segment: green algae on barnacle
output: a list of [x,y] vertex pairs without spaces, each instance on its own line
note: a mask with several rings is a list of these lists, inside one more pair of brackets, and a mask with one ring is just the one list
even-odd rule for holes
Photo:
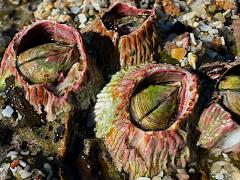
[[[94,110],[96,125],[96,137],[102,140],[113,161],[119,172],[124,171],[129,173],[129,178],[133,179],[144,176],[153,177],[163,170],[166,174],[171,169],[185,169],[189,158],[189,148],[187,145],[187,132],[179,127],[190,117],[198,98],[197,81],[196,77],[187,71],[170,65],[162,64],[147,64],[149,65],[134,66],[124,69],[112,76],[112,79],[97,96],[98,99]],[[136,112],[136,108],[130,108],[132,103],[134,103],[134,96],[144,91],[142,95],[148,91],[152,92],[156,90],[160,98],[164,99],[165,95],[170,98],[169,103],[169,107],[177,108],[176,113],[174,112],[169,114],[171,121],[167,118],[161,120],[166,122],[157,124],[157,128],[147,123],[145,124],[138,121],[133,117]],[[149,99],[145,96],[144,103],[150,103],[148,112],[143,113],[148,116],[156,107],[162,110],[158,103],[152,106],[151,101],[157,96],[153,93]],[[170,88],[178,94],[177,99],[174,93],[162,91]],[[136,104],[137,109],[141,110],[141,104]],[[156,85],[156,89],[152,90],[153,85]],[[154,114],[153,118],[157,117]]]

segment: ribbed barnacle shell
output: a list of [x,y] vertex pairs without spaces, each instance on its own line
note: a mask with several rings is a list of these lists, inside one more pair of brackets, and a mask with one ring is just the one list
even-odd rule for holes
[[217,99],[210,106],[204,110],[200,118],[199,123],[199,128],[201,132],[200,139],[199,137],[198,143],[201,147],[209,149],[215,147],[220,147],[223,151],[228,152],[232,151],[237,152],[240,150],[240,127],[238,123],[239,119],[240,111],[239,105],[240,99],[240,70],[239,72],[240,65],[238,60],[234,62],[229,64],[223,68],[224,72],[217,78],[216,89],[219,95]]
[[151,10],[143,9],[139,9],[135,7],[125,3],[114,3],[108,11],[102,14],[94,20],[91,26],[87,27],[83,32],[83,36],[90,45],[93,46],[96,51],[99,58],[98,63],[101,66],[106,70],[110,72],[114,72],[121,67],[125,67],[131,65],[137,65],[144,62],[152,62],[154,54],[156,54],[158,50],[159,40],[157,23],[157,19],[155,9]]
[[[135,66],[124,69],[112,76],[111,82],[97,96],[98,100],[95,106],[96,136],[102,139],[115,164],[119,171],[123,170],[129,174],[131,179],[141,176],[146,176],[151,177],[158,174],[162,170],[167,174],[169,169],[184,168],[189,157],[189,149],[186,143],[186,137],[187,133],[179,127],[190,117],[198,98],[197,85],[197,78],[187,71],[170,65],[156,64],[149,64],[147,65]],[[162,106],[164,102],[169,102],[170,106],[166,106],[160,107],[160,110],[165,110],[165,117],[159,117],[166,121],[157,125],[158,129],[150,125],[137,122],[132,115],[136,113],[135,109],[131,107],[131,103],[134,103],[134,96],[140,94],[142,89],[147,90],[143,94],[152,92],[151,86],[157,85],[156,90],[156,94],[154,93],[141,101],[151,101],[155,98]],[[171,97],[171,93],[165,91],[172,87],[174,87],[180,91],[173,90],[178,94],[177,98],[173,95],[172,99],[176,99],[177,103],[167,100],[163,100],[162,97]],[[171,115],[166,108],[177,104],[177,110]],[[149,110],[160,106],[155,106],[148,106]],[[152,114],[148,111],[142,113],[146,115]],[[138,107],[142,111],[140,103]],[[163,87],[158,88],[158,84]],[[159,94],[159,99],[157,98]]]
[[40,114],[44,112],[46,113],[46,119],[48,122],[56,120],[60,121],[64,126],[65,137],[64,135],[63,144],[66,142],[68,129],[72,121],[71,117],[74,111],[88,108],[91,102],[95,100],[95,96],[100,89],[102,82],[102,76],[94,64],[93,60],[87,54],[81,36],[78,31],[71,27],[66,25],[60,24],[53,21],[44,20],[35,22],[31,25],[26,27],[21,31],[15,35],[8,47],[1,62],[0,75],[0,89],[3,90],[6,86],[5,81],[7,77],[14,76],[15,82],[15,86],[22,88],[26,99],[34,108],[34,110]]
[[215,146],[224,135],[232,131],[237,128],[237,124],[232,118],[231,114],[224,109],[221,105],[217,103],[214,103],[205,109],[200,118],[198,125],[201,132],[200,139],[199,137],[198,144],[202,147],[207,148],[209,149]]

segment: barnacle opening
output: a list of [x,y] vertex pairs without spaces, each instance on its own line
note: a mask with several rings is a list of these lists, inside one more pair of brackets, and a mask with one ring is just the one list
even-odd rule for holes
[[[70,39],[74,39],[74,37],[72,33],[67,32],[67,29],[61,29],[61,31],[57,31],[57,30],[58,29],[53,27],[57,25],[53,22],[52,23],[46,22],[42,22],[44,23],[39,23],[35,25],[32,27],[30,26],[25,32],[22,36],[21,39],[17,40],[17,43],[16,43],[14,48],[16,52],[16,55],[18,55],[28,49],[41,45],[49,43],[57,42],[63,44],[72,44],[77,42],[74,42]],[[66,38],[69,37],[69,39]],[[65,33],[66,35],[63,34]]]
[[154,131],[165,130],[169,128],[175,121],[178,114],[179,105],[180,101],[180,95],[182,87],[180,81],[174,81],[162,80],[163,74],[155,74],[146,78],[138,83],[135,88],[131,96],[129,106],[129,110],[131,119],[134,124],[138,127],[145,131]]
[[27,81],[31,84],[36,84],[53,83],[56,85],[63,80],[62,79],[61,74],[66,76],[68,72],[74,63],[81,60],[81,56],[77,47],[77,43],[74,34],[69,27],[60,24],[45,22],[41,22],[27,28],[23,34],[21,38],[17,39],[14,47],[16,54],[17,58],[16,63],[18,70]]
[[138,29],[144,22],[148,17],[150,15],[151,11],[148,10],[138,9],[135,7],[133,7],[123,3],[119,3],[115,5],[110,11],[106,12],[102,18],[102,20],[105,26],[108,30],[113,30],[118,32],[120,36],[126,35]]

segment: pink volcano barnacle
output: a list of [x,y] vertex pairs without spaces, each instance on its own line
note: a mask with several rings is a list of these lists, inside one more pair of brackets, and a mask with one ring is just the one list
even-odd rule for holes
[[[9,45],[5,53],[1,63],[0,74],[0,89],[3,90],[6,86],[5,79],[10,76],[14,76],[15,82],[15,86],[22,88],[26,99],[34,108],[34,110],[40,114],[44,112],[46,113],[46,121],[51,122],[59,119],[64,126],[67,133],[68,126],[70,124],[74,110],[86,109],[90,104],[91,100],[95,101],[95,96],[100,89],[102,81],[102,76],[87,53],[83,43],[81,35],[72,27],[52,21],[43,20],[35,22],[31,25],[26,27],[21,31],[17,33]],[[66,132],[65,134],[64,139],[66,138]]]
[[239,72],[240,65],[238,60],[234,62],[229,64],[228,69],[223,73],[218,81],[217,86],[217,90],[220,95],[220,100],[216,103],[212,103],[209,107],[205,109],[200,118],[199,123],[199,128],[201,132],[200,138],[198,143],[201,147],[209,149],[215,147],[219,147],[225,152],[240,152],[240,127],[238,123],[240,112],[240,70]]
[[102,14],[97,18],[94,21],[91,26],[87,27],[83,32],[83,34],[87,42],[90,42],[95,49],[99,58],[98,64],[102,66],[109,71],[115,72],[120,67],[125,67],[131,65],[137,65],[143,63],[147,60],[147,62],[152,62],[154,58],[154,54],[157,54],[159,45],[159,31],[157,25],[157,20],[156,13],[155,9],[151,10],[143,9],[139,9],[135,7],[125,3],[114,3],[108,11]]
[[103,140],[107,150],[111,156],[116,167],[119,171],[123,170],[129,174],[131,179],[142,176],[152,177],[162,171],[168,174],[170,169],[175,169],[179,168],[184,169],[189,159],[189,150],[186,140],[187,132],[183,128],[186,121],[190,118],[198,99],[198,85],[196,76],[185,70],[170,65],[162,64],[147,64],[149,65],[133,66],[114,74],[109,84],[97,96],[98,100],[95,106],[96,136]]

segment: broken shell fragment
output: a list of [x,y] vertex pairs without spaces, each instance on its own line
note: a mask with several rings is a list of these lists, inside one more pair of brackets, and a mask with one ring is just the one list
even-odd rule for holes
[[116,73],[112,78],[111,82],[105,87],[97,97],[98,99],[94,110],[96,125],[96,136],[102,139],[116,166],[119,172],[123,170],[128,173],[131,180],[137,177],[152,177],[158,175],[160,171],[169,172],[168,169],[184,169],[189,158],[189,149],[186,143],[186,131],[179,127],[190,118],[198,98],[197,83],[197,77],[187,71],[170,65],[152,64],[146,65],[134,66]]
[[108,11],[102,14],[97,18],[94,21],[90,26],[83,30],[83,36],[86,41],[95,50],[98,57],[98,64],[104,68],[104,71],[112,72],[116,72],[120,67],[124,67],[132,65],[137,65],[146,62],[153,62],[153,57],[158,51],[159,39],[156,13],[155,9],[151,10],[143,9],[139,9],[135,7],[125,3],[115,3]]

